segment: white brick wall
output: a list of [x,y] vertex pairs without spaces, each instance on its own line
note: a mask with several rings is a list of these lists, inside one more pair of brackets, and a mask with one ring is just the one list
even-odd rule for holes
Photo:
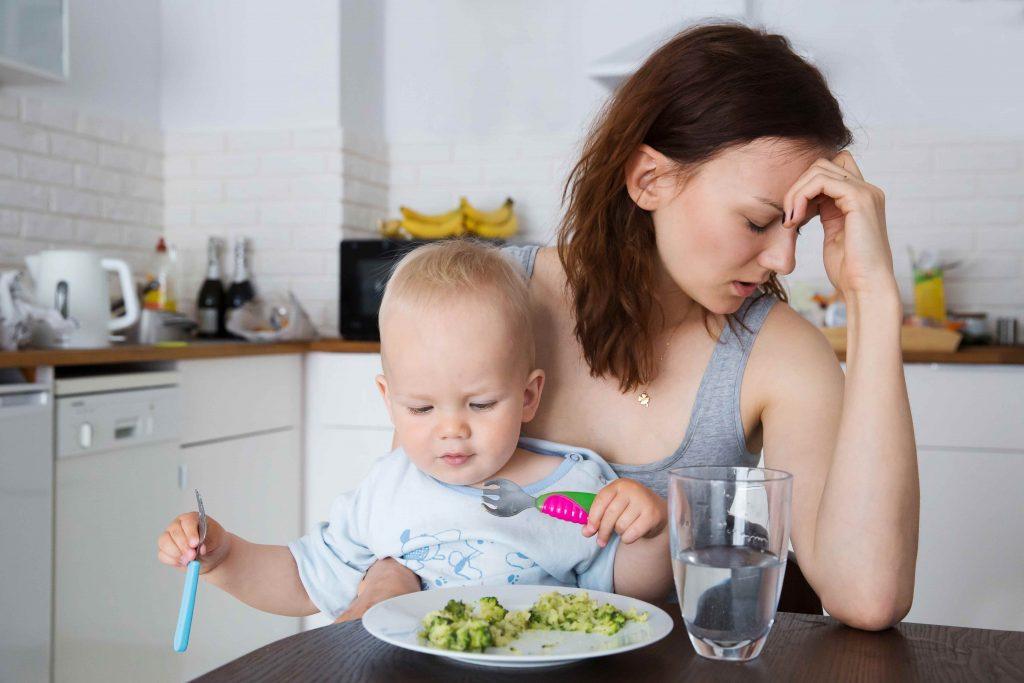
[[205,247],[211,234],[229,242],[223,261],[225,281],[230,281],[232,264],[230,245],[239,235],[249,237],[252,247],[252,279],[259,293],[294,291],[323,334],[337,333],[338,244],[345,231],[371,231],[387,211],[387,148],[343,133],[342,129],[301,129],[295,130],[169,132],[166,136],[164,221],[168,239],[182,250],[184,278],[184,309],[191,310],[205,271]]
[[[1024,316],[1024,140],[993,141],[959,140],[925,131],[888,130],[860,133],[853,151],[867,179],[886,190],[888,228],[905,304],[911,305],[910,271],[906,247],[939,249],[944,258],[961,260],[964,265],[948,274],[947,300],[954,311],[986,311],[991,316]],[[561,214],[560,195],[565,178],[578,153],[578,140],[566,138],[527,138],[488,143],[391,143],[390,215],[397,215],[399,204],[437,214],[454,207],[462,194],[484,209],[494,208],[509,195],[517,201],[523,239],[545,243],[552,241]],[[798,242],[797,269],[789,280],[807,282],[829,291],[821,259],[821,232],[813,224]]]
[[24,256],[49,248],[94,247],[109,255],[125,258],[140,277],[162,231],[162,137],[159,131],[138,128],[134,125],[51,102],[10,95],[0,90],[0,268],[22,268]]

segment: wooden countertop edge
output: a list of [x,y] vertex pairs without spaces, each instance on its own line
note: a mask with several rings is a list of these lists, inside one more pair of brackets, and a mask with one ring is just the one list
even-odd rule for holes
[[[100,349],[80,349],[58,350],[36,349],[11,352],[0,352],[0,368],[31,368],[41,366],[65,366],[233,357],[314,352],[349,353],[379,353],[379,342],[345,340],[338,338],[326,338],[310,342],[255,343],[243,342],[198,342],[179,347],[165,347],[134,345],[119,346]],[[904,351],[903,358],[906,363],[992,364],[1001,365],[1024,365],[1024,347],[977,346],[964,348],[953,353]],[[845,361],[845,352],[837,351],[838,360]]]

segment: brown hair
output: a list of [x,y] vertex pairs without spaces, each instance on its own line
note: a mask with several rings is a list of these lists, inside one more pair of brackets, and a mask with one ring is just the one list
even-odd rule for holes
[[[535,362],[535,346],[529,293],[525,274],[519,265],[503,255],[498,248],[467,238],[440,241],[421,246],[406,254],[396,265],[387,283],[379,309],[379,318],[382,324],[382,347],[387,347],[389,342],[383,329],[384,319],[403,310],[450,307],[453,302],[477,296],[482,299],[480,311],[495,307],[502,311],[511,331],[517,338],[517,346],[531,371]],[[400,343],[416,343],[416,340],[400,340]]]
[[[638,70],[619,87],[602,110],[565,185],[562,200],[567,207],[558,233],[558,250],[574,305],[575,333],[593,377],[614,375],[624,393],[653,380],[658,370],[652,344],[665,320],[657,295],[658,260],[652,218],[629,198],[624,178],[626,163],[641,143],[651,146],[686,171],[728,149],[764,137],[777,137],[838,152],[853,141],[836,100],[819,70],[794,53],[786,38],[736,24],[716,24],[693,27],[678,34],[652,54]],[[785,300],[785,293],[774,274],[762,289]]]

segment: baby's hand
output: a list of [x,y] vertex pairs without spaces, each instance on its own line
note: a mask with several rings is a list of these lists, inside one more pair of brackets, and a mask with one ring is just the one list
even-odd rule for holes
[[606,547],[613,531],[619,534],[623,543],[630,544],[641,538],[651,538],[657,536],[665,528],[667,521],[667,503],[651,490],[635,481],[627,478],[621,478],[610,483],[599,492],[592,503],[588,517],[588,522],[583,529],[583,535],[589,537],[598,534],[598,544],[602,547]]
[[200,574],[209,572],[222,562],[228,555],[230,548],[230,535],[212,518],[207,515],[207,533],[204,543],[199,547],[199,514],[194,511],[177,516],[158,538],[158,558],[162,563],[182,569],[193,559],[200,558]]

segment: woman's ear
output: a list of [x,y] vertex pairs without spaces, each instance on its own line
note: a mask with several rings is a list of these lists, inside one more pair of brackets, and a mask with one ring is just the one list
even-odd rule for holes
[[675,185],[673,178],[668,172],[670,165],[668,158],[648,145],[642,144],[637,147],[626,164],[625,179],[628,193],[639,208],[648,211],[653,211],[661,207],[670,196]]
[[522,418],[523,423],[529,422],[534,418],[538,410],[544,383],[545,377],[543,370],[537,369],[529,374],[524,394],[524,398]]

